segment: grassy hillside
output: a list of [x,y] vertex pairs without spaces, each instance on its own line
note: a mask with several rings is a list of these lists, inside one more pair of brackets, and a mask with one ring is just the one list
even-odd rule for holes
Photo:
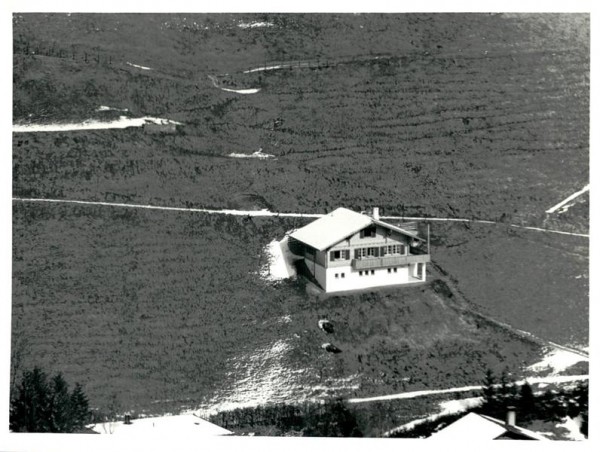
[[[298,282],[266,283],[256,274],[264,262],[262,247],[292,225],[284,220],[245,220],[228,217],[66,206],[14,205],[13,343],[22,356],[22,369],[36,364],[51,371],[63,371],[70,381],[82,381],[93,406],[107,409],[115,398],[123,406],[157,413],[166,408],[242,402],[267,389],[259,383],[272,382],[271,401],[320,396],[329,393],[372,395],[412,389],[433,388],[469,384],[488,367],[499,371],[507,366],[516,371],[539,356],[538,348],[455,311],[447,301],[427,286],[348,296],[321,298],[309,295]],[[317,327],[320,318],[329,318],[336,330],[329,336]],[[343,353],[329,354],[320,347],[325,342],[335,343]]]
[[585,238],[525,231],[499,225],[495,226],[471,224],[468,229],[463,225],[434,224],[434,234],[433,259],[454,279],[462,294],[474,304],[478,310],[513,326],[557,343],[584,346],[588,345],[589,321],[589,241]]
[[[15,120],[73,120],[101,116],[95,110],[100,104],[129,109],[129,115],[160,115],[186,123],[179,137],[147,137],[140,131],[59,134],[51,133],[29,138],[29,146],[15,153],[14,194],[101,199],[115,192],[132,200],[225,207],[241,186],[268,198],[280,210],[325,211],[339,205],[361,208],[376,204],[393,213],[501,218],[541,225],[547,220],[544,211],[588,182],[589,28],[586,15],[298,15],[267,16],[201,15],[15,15],[14,112]],[[274,60],[316,59],[329,62],[318,69],[292,69],[243,74],[239,71]],[[260,93],[244,96],[215,89],[207,75],[224,74],[240,87],[261,87]],[[215,159],[233,152],[251,152],[261,148],[279,160],[256,163]],[[585,231],[588,217],[582,212],[571,221],[558,221],[560,226]],[[273,27],[241,29],[238,24],[252,19],[272,21]],[[153,68],[147,72],[127,65],[127,61]]]
[[[582,196],[567,212],[547,215],[545,211],[589,182],[589,15],[421,15],[277,15],[14,14],[13,113],[15,122],[66,122],[152,115],[185,123],[175,135],[151,134],[141,129],[13,134],[13,196],[222,208],[252,208],[323,213],[342,205],[357,210],[379,205],[386,214],[482,218],[587,233],[590,197]],[[266,262],[263,247],[303,221],[289,219],[247,219],[195,214],[65,205],[16,204],[13,208],[13,371],[37,365],[83,384],[93,407],[162,413],[187,407],[226,408],[242,403],[287,402],[335,394],[364,396],[477,383],[487,367],[498,372],[507,367],[516,374],[539,356],[539,348],[452,307],[453,303],[427,285],[345,296],[321,297],[307,292],[301,281],[267,283],[256,274]],[[491,226],[433,224],[433,259],[479,311],[551,340],[579,345],[588,343],[588,245],[585,239]],[[293,60],[310,60],[312,67],[246,73],[242,70]],[[250,153],[260,149],[276,157],[266,160],[229,158],[229,153]],[[257,94],[239,95],[216,88],[208,75],[229,88],[261,88]],[[329,336],[317,327],[320,318],[332,320],[336,332]],[[273,23],[269,28],[240,28],[238,24],[257,20]],[[320,347],[329,341],[343,351],[332,355]],[[426,406],[406,407],[399,411],[425,414]],[[377,429],[378,417],[363,413],[370,428]],[[101,104],[129,111],[96,111]]]

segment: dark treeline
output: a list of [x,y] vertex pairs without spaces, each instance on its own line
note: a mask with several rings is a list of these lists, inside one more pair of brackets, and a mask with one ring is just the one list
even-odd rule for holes
[[[298,433],[303,436],[334,437],[363,437],[362,433],[358,427],[355,417],[341,400],[334,400],[322,404],[318,403],[307,403],[300,405],[277,404],[247,408],[242,408],[220,413],[210,417],[210,421],[223,427],[235,431],[251,429],[255,429],[260,433],[261,428],[270,427],[278,431],[274,434]],[[269,434],[273,434],[272,430]]]

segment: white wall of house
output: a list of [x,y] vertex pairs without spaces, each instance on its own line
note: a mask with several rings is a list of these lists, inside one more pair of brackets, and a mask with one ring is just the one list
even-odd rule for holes
[[[390,273],[387,268],[382,268],[363,270],[361,275],[359,271],[353,269],[349,265],[325,269],[321,267],[322,272],[320,278],[316,278],[327,293],[334,292],[369,288],[411,283],[419,281],[414,278],[413,265],[402,266],[396,267],[395,273],[392,266]],[[425,264],[423,264],[423,277],[422,281],[425,281]],[[325,277],[323,285],[323,273]]]

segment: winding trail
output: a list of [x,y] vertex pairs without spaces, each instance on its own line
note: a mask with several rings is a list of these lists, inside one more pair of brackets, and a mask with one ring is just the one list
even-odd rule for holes
[[[326,214],[296,213],[272,212],[266,209],[257,211],[253,210],[249,211],[229,209],[211,209],[193,208],[175,207],[122,203],[60,199],[38,198],[29,198],[13,197],[12,200],[19,202],[38,202],[75,204],[130,208],[192,212],[241,216],[264,217],[285,217],[308,218],[320,218]],[[505,224],[488,220],[476,220],[460,218],[443,218],[382,216],[381,219],[415,220],[422,221],[441,221],[492,224]],[[510,224],[511,227],[529,230],[552,233],[589,238],[589,234],[574,233],[556,230]]]

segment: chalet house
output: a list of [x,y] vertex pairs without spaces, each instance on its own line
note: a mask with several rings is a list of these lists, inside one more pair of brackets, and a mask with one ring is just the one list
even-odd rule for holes
[[426,263],[430,261],[429,250],[423,250],[426,241],[415,232],[379,220],[379,209],[374,207],[372,215],[357,213],[345,208],[339,208],[289,235],[289,245],[291,250],[304,258],[307,268],[326,293],[404,284],[424,282],[426,278]]

